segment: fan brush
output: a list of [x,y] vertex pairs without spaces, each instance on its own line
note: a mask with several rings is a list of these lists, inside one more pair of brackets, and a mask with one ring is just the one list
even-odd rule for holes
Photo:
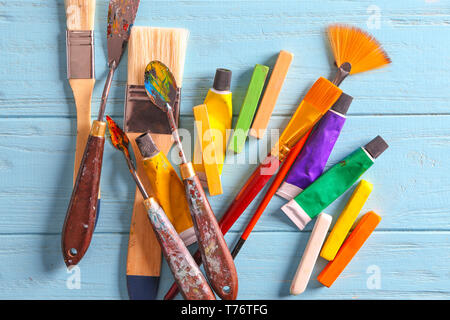
[[378,41],[371,35],[359,28],[343,24],[334,24],[329,26],[327,30],[329,42],[334,56],[335,62],[338,67],[338,71],[333,83],[338,86],[350,74],[354,74],[371,70],[383,67],[391,63],[391,60]]

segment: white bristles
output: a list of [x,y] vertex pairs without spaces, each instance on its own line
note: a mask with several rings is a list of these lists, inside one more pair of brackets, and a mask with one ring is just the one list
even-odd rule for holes
[[175,28],[165,28],[145,27],[133,26],[128,47],[128,85],[144,85],[144,75],[145,69],[149,62],[154,60],[158,60],[167,65],[173,74],[179,88],[181,88],[182,84],[184,68],[189,31],[185,29]]
[[65,0],[65,4],[67,23],[67,30],[93,30],[94,26],[95,10],[96,0]]

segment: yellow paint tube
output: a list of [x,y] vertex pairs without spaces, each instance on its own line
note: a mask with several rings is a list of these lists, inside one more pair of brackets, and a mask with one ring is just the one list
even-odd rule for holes
[[329,261],[333,260],[349,232],[364,204],[367,200],[374,186],[369,182],[365,180],[361,180],[352,195],[338,219],[323,247],[320,254],[321,257]]
[[160,152],[149,133],[146,133],[136,138],[136,142],[142,155],[144,170],[151,184],[152,191],[172,224],[186,245],[196,242],[196,238],[185,192],[185,187],[174,169],[164,154]]
[[[213,87],[209,90],[204,102],[207,107],[208,116],[211,130],[212,139],[216,149],[216,154],[218,161],[219,172],[221,175],[225,158],[227,143],[227,130],[231,129],[232,121],[232,94],[230,90],[231,77],[232,73],[230,70],[220,68],[216,70]],[[207,180],[203,164],[201,146],[197,139],[194,150],[194,168],[204,187],[207,187]]]

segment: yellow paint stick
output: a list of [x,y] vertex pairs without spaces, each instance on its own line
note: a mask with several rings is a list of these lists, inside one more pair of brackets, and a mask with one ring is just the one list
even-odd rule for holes
[[[227,131],[231,130],[233,112],[232,109],[232,93],[230,90],[232,71],[230,70],[222,68],[217,68],[214,80],[213,87],[210,88],[204,101],[207,108],[209,124],[210,124],[212,138],[215,146],[215,151],[218,161],[219,174],[221,175],[225,158],[228,138]],[[198,140],[195,141],[193,163],[195,171],[200,180],[203,187],[208,187],[207,180],[205,169],[203,165],[200,145]]]
[[321,251],[320,256],[329,261],[333,260],[345,239],[358,215],[373,189],[373,185],[369,182],[365,180],[361,180],[352,195],[338,219],[326,241]]
[[212,196],[222,194],[223,192],[220,176],[219,161],[215,145],[213,139],[212,132],[209,120],[207,107],[204,103],[203,105],[195,106],[193,110],[197,132],[199,138],[198,139],[202,153],[202,160],[207,182],[209,194]]

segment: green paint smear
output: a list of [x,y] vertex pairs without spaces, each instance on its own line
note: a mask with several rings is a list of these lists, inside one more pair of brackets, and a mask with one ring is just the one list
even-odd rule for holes
[[365,171],[373,165],[373,161],[362,148],[360,148],[354,152],[328,170],[322,175],[312,184],[296,197],[294,199],[308,215],[312,219],[319,214],[347,190],[358,180]]

